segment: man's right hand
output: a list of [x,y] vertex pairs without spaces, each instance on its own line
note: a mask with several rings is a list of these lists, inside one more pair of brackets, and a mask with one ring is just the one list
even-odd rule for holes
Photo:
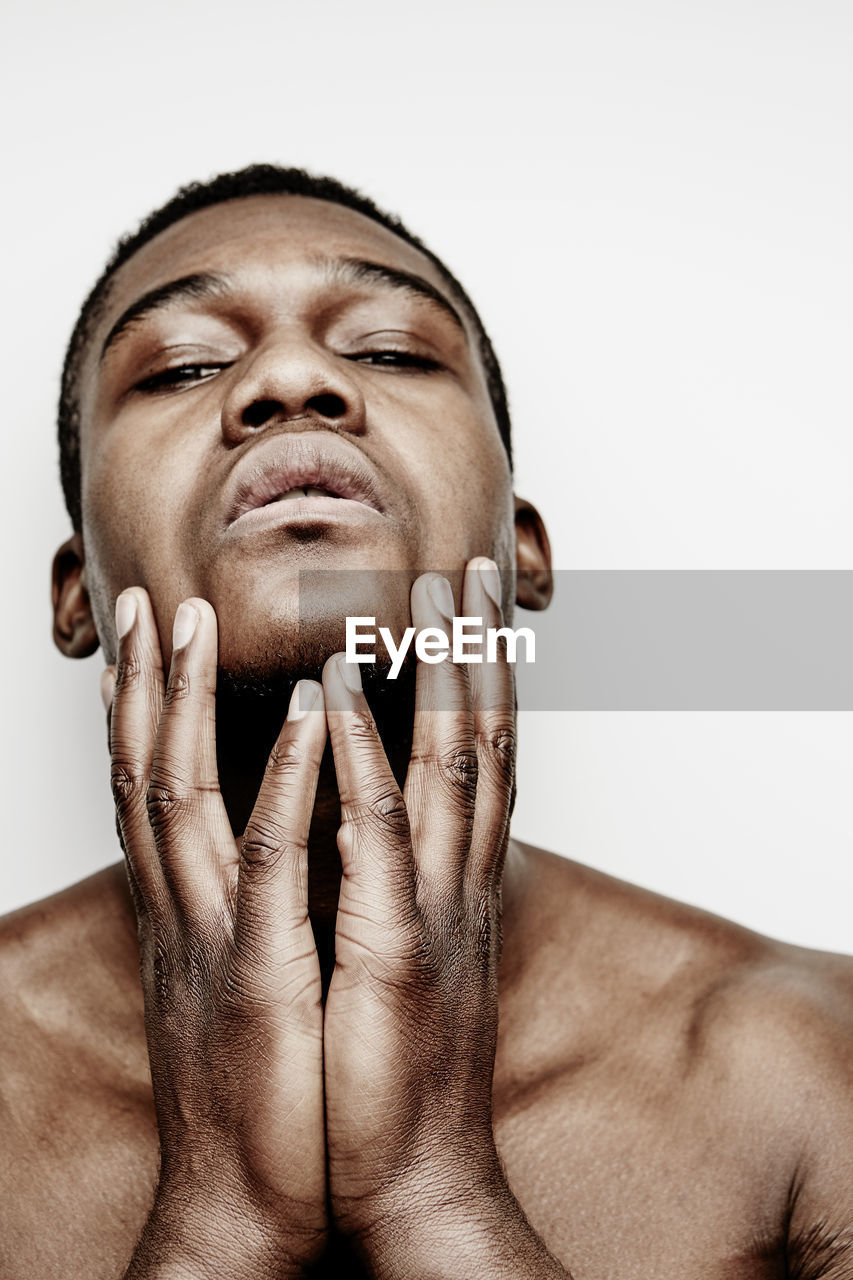
[[215,736],[217,632],[214,610],[201,598],[182,604],[176,616],[171,667],[165,689],[159,638],[147,592],[132,587],[117,600],[118,662],[110,720],[113,792],[138,920],[149,1057],[161,1147],[161,1170],[154,1206],[125,1278],[258,1280],[301,1274],[321,1251],[327,1230],[320,969],[307,909],[307,838],[327,729],[321,686],[301,681],[271,757],[249,824],[238,842],[231,831],[218,781]]

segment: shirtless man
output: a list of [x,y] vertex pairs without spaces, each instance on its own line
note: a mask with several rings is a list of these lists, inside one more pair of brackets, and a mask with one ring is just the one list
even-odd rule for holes
[[[74,531],[54,562],[55,640],[70,657],[104,649],[113,786],[125,863],[6,919],[0,927],[0,1102],[4,1153],[0,1266],[4,1280],[209,1280],[321,1275],[403,1278],[574,1277],[579,1280],[853,1277],[853,964],[781,944],[507,838],[513,785],[513,693],[509,666],[417,665],[416,681],[361,690],[356,666],[340,662],[343,613],[387,615],[395,624],[441,625],[454,610],[499,623],[516,598],[530,609],[548,604],[548,543],[535,509],[513,496],[501,378],[475,311],[447,270],[400,227],[340,187],[262,168],[226,178],[173,201],[120,252],[73,338],[62,401],[63,475]],[[297,620],[300,569],[393,569],[374,599],[325,596]],[[311,485],[339,495],[277,499],[287,490]]]

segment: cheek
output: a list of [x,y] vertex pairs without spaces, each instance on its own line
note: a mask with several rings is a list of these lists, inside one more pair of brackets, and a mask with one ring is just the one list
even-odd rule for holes
[[151,449],[123,447],[118,435],[91,452],[82,476],[83,532],[89,586],[97,628],[103,644],[112,634],[114,601],[119,592],[130,585],[145,586],[159,615],[160,596],[165,603],[191,593],[183,588],[188,576],[183,567],[186,559],[182,549],[186,540],[186,479],[193,472],[173,456]]
[[203,464],[197,431],[186,428],[194,424],[154,424],[143,416],[126,412],[99,433],[94,430],[86,452],[82,478],[83,504],[93,528],[102,530],[117,546],[124,544],[128,555],[141,551],[155,539],[173,541],[180,532],[180,520],[175,518],[186,508]]
[[512,529],[512,482],[504,450],[499,438],[493,439],[481,424],[466,423],[443,439],[440,446],[430,449],[428,457],[420,456],[419,465],[410,462],[410,474],[414,477],[421,520],[421,565],[453,570],[473,555],[506,553],[507,529]]

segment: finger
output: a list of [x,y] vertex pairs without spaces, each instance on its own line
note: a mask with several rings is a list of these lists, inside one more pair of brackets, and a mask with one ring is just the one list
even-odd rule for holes
[[116,668],[114,664],[105,667],[100,677],[100,693],[105,712],[107,743],[108,751],[110,747],[112,705],[116,683]]
[[107,665],[101,675],[100,682],[100,687],[101,697],[107,717],[108,726],[116,679],[116,670],[115,665]]
[[[418,662],[413,741],[404,794],[412,828],[413,845],[418,867],[426,884],[451,888],[457,885],[467,859],[477,791],[478,770],[468,667],[447,656],[442,662]],[[433,627],[451,638],[455,608],[449,580],[434,573],[419,577],[412,588],[412,619],[418,633]]]
[[414,866],[407,810],[362,690],[359,667],[338,653],[328,660],[323,671],[323,687],[341,805],[342,824],[337,838],[343,872],[339,907],[339,935],[342,914],[358,920],[358,940],[370,946],[374,927],[393,929],[401,920],[414,918],[415,904]]
[[[484,653],[485,661],[471,667],[474,733],[478,763],[478,785],[469,859],[466,874],[475,885],[489,883],[500,874],[509,834],[509,823],[514,793],[516,742],[516,707],[513,669],[508,661],[506,639],[498,635],[494,654]],[[479,556],[467,565],[463,589],[463,607],[466,613],[482,618],[484,635],[490,628],[497,632],[503,627],[500,575],[494,561]]]
[[109,735],[111,758],[111,780],[121,843],[128,862],[131,883],[137,886],[141,901],[151,908],[162,904],[168,896],[148,818],[146,799],[157,728],[163,701],[163,674],[159,638],[148,595],[142,588],[131,588],[119,594],[116,603],[117,659],[116,676],[109,716]]
[[322,687],[314,681],[301,680],[294,689],[286,719],[268,760],[259,793],[241,842],[241,859],[238,879],[235,934],[238,946],[256,956],[265,955],[277,967],[294,959],[317,958],[308,912],[308,837],[327,732],[326,718]]
[[217,627],[214,609],[203,599],[193,598],[182,603],[175,614],[172,641],[172,657],[151,765],[147,810],[165,877],[182,912],[207,916],[218,911],[225,898],[227,882],[235,860],[234,840],[218,783],[215,728],[215,704],[217,661]]

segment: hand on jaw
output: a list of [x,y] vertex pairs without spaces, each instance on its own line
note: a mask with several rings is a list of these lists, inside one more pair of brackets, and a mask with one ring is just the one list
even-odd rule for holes
[[[491,1088],[497,1030],[500,888],[514,785],[514,688],[508,663],[419,665],[412,753],[403,792],[398,788],[354,666],[338,655],[326,663],[322,685],[301,681],[268,763],[249,825],[235,842],[219,788],[215,747],[216,619],[210,604],[196,599],[178,610],[171,667],[165,687],[156,627],[146,592],[136,588],[119,598],[117,622],[121,634],[110,727],[114,797],[139,924],[148,1043],[161,1146],[161,1173],[155,1204],[126,1277],[268,1277],[305,1274],[322,1251],[330,1224],[350,1239],[374,1277],[565,1276],[536,1237],[503,1178],[492,1135]],[[320,968],[308,912],[308,835],[326,735],[330,736],[342,811],[338,843],[342,866],[333,975],[323,1008]],[[477,560],[466,568],[461,612],[501,626],[499,579],[492,562]],[[415,626],[446,626],[455,608],[447,580],[424,574],[411,591]]]

